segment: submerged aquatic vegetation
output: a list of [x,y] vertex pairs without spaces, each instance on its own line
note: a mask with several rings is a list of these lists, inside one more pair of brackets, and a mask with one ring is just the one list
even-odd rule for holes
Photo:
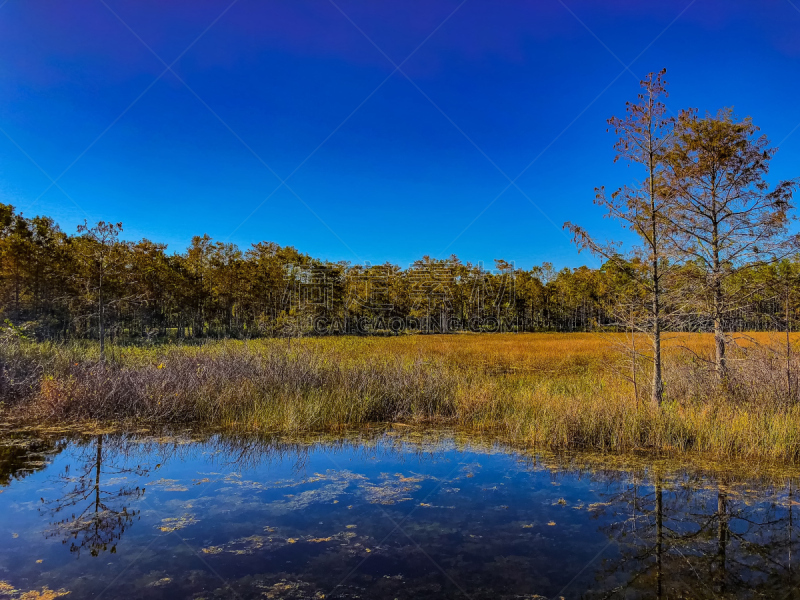
[[187,514],[177,517],[164,518],[158,528],[161,532],[171,533],[184,528],[190,525],[194,525],[198,522],[195,516],[187,513]]
[[35,590],[23,591],[15,588],[6,581],[0,581],[0,598],[22,600],[53,600],[67,595],[71,593],[65,589],[52,590],[46,586],[40,590]]
[[[209,426],[239,432],[252,431],[281,433],[340,431],[376,423],[393,423],[396,427],[427,424],[445,425],[491,434],[497,438],[539,448],[584,448],[615,452],[638,450],[701,453],[793,462],[800,458],[800,409],[785,374],[800,372],[800,359],[781,357],[765,345],[742,348],[748,359],[737,362],[731,352],[731,378],[724,387],[717,384],[701,358],[714,350],[709,335],[693,334],[666,344],[666,401],[660,410],[634,394],[634,386],[620,373],[629,367],[607,338],[589,334],[498,334],[486,335],[412,336],[389,338],[311,338],[292,340],[221,341],[198,346],[115,347],[108,352],[106,363],[99,363],[95,346],[22,343],[0,349],[6,417],[46,423],[94,422],[144,426]],[[646,365],[638,366],[644,381]]]

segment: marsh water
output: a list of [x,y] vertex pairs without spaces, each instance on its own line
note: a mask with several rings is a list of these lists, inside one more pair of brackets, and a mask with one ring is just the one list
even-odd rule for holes
[[388,430],[337,437],[280,438],[212,435],[38,435],[11,431],[0,435],[0,598],[52,598],[69,591],[69,598],[481,598],[797,598],[800,566],[794,474],[779,470],[759,471],[728,465],[690,465],[643,457],[611,458],[591,455],[541,455],[451,433]]

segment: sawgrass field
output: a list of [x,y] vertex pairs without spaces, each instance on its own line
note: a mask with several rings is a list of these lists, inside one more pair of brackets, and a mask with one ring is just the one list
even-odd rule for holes
[[[6,420],[57,425],[99,423],[141,427],[202,427],[266,432],[337,431],[384,423],[413,426],[437,425],[491,434],[501,440],[530,447],[610,451],[688,452],[786,462],[800,460],[800,416],[795,381],[800,370],[794,351],[796,333],[787,345],[785,334],[741,334],[730,350],[731,376],[723,386],[704,359],[713,353],[713,338],[705,334],[672,334],[665,343],[665,402],[660,408],[650,405],[647,339],[621,334],[557,333],[509,334],[410,335],[394,337],[324,337],[110,347],[105,363],[99,361],[99,348],[94,343],[55,344],[20,341],[5,342],[0,349],[3,372],[0,390]],[[633,369],[633,341],[638,354]]]

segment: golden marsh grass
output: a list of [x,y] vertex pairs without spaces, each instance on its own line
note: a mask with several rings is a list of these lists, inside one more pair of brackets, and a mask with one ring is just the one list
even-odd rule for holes
[[[702,453],[765,460],[796,461],[800,456],[800,408],[786,382],[787,361],[784,337],[763,333],[743,337],[743,349],[732,351],[732,378],[723,390],[701,359],[714,349],[710,334],[673,335],[666,345],[666,403],[658,410],[646,402],[646,390],[634,398],[629,363],[618,348],[625,338],[624,334],[547,334],[474,334],[429,336],[316,338],[213,342],[197,346],[116,347],[106,365],[98,364],[95,345],[20,344],[4,348],[5,382],[0,382],[7,415],[58,423],[92,421],[138,424],[195,425],[273,432],[336,431],[379,421],[413,425],[442,424],[484,433],[518,444],[552,449],[579,448],[616,452],[638,450]],[[641,382],[648,381],[646,359],[641,360],[637,370]],[[791,377],[800,371],[793,355],[788,362]],[[640,338],[636,345],[646,350],[646,339]]]

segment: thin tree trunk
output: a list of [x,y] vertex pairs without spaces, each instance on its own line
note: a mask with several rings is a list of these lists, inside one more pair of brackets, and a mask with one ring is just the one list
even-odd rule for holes
[[[639,397],[637,375],[637,355],[636,344],[635,331],[632,324],[631,329],[632,359],[632,377],[636,402],[638,407],[639,401]],[[633,316],[631,316],[631,323],[633,323]]]
[[791,368],[791,349],[790,332],[791,328],[790,319],[790,289],[787,283],[786,292],[786,303],[785,310],[786,328],[785,326],[786,334],[786,351],[787,355],[786,362],[787,398],[791,401],[792,393]]
[[714,324],[716,370],[718,380],[722,382],[727,378],[726,351],[722,318],[723,306],[723,294],[721,276],[720,245],[719,236],[719,224],[717,218],[716,188],[712,192],[712,212],[713,216],[712,231],[713,269],[712,275],[713,279],[712,283]]
[[99,291],[98,289],[99,301],[99,327],[100,349],[100,362],[105,363],[105,341],[104,318],[104,308],[102,290],[102,280],[103,276],[102,271],[102,263],[100,268]]
[[725,583],[726,573],[726,551],[728,536],[727,495],[722,492],[718,492],[718,547],[717,551],[718,567],[717,573],[719,589],[720,593],[724,594],[726,585]]
[[790,479],[788,492],[789,506],[788,525],[789,529],[788,536],[788,560],[789,582],[790,587],[792,587],[793,572],[792,563],[792,545],[793,523],[793,507],[794,503],[793,496],[793,489],[791,480]]
[[99,512],[100,508],[100,482],[102,458],[102,445],[103,439],[102,435],[98,435],[96,443],[96,464],[95,487],[96,498],[95,501],[95,512]]
[[718,279],[714,285],[713,295],[714,309],[714,325],[715,353],[716,371],[719,381],[724,381],[727,375],[726,350],[722,317],[722,306],[723,302],[722,295],[721,284]]
[[663,493],[660,473],[656,480],[655,498],[656,502],[656,550],[657,572],[657,596],[660,600],[662,596],[663,580],[662,563],[663,541]]
[[659,267],[659,256],[658,252],[659,246],[656,214],[654,177],[655,173],[654,156],[651,147],[649,160],[650,178],[649,185],[650,189],[651,215],[650,213],[653,256],[652,260],[653,296],[652,300],[653,322],[652,340],[653,348],[653,376],[651,394],[651,401],[656,407],[660,407],[663,400],[663,390],[661,348],[660,280]]

